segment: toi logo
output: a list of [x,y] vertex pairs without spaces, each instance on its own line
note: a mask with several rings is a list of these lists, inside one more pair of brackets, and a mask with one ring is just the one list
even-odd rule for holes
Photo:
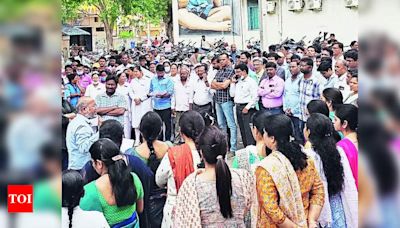
[[33,212],[33,189],[32,185],[9,185],[8,188],[8,213],[25,212]]

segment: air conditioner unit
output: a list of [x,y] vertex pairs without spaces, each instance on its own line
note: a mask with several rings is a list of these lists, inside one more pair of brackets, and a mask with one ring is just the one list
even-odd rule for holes
[[345,0],[345,6],[349,8],[356,7],[358,7],[359,3],[358,5],[358,0]]
[[287,0],[288,10],[291,11],[301,11],[303,9],[304,5],[304,1],[302,0]]
[[307,9],[312,10],[322,10],[322,0],[308,0],[307,3]]
[[271,14],[275,13],[277,3],[274,1],[267,1],[267,8],[266,6],[267,10],[267,13]]

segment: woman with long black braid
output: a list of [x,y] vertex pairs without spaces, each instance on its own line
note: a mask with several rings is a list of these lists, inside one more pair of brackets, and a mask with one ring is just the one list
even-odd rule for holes
[[95,211],[83,211],[79,206],[80,200],[84,193],[84,182],[82,177],[79,172],[71,170],[67,170],[63,172],[62,177],[62,228],[82,228],[88,226],[88,221],[90,221],[90,227],[94,227],[98,228],[109,227],[109,226],[103,214],[99,212]]
[[350,165],[345,153],[341,148],[336,146],[336,142],[333,136],[334,128],[331,120],[322,114],[316,113],[310,116],[307,121],[304,130],[304,137],[311,143],[312,148],[305,150],[306,155],[313,159],[318,170],[325,189],[325,202],[320,216],[318,220],[320,226],[336,228],[339,227],[358,227],[358,218],[357,214],[358,208],[358,194],[353,175],[351,170]]

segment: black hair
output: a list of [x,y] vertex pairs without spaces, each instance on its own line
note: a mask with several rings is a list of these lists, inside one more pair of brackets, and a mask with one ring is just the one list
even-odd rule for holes
[[156,67],[156,71],[160,72],[164,72],[165,70],[164,66],[162,64],[158,64]]
[[139,56],[139,61],[144,60],[146,60],[146,57],[144,55],[140,55],[142,56]]
[[289,138],[292,137],[293,131],[292,121],[289,117],[284,114],[273,115],[269,116],[264,119],[264,132],[268,134],[269,137],[273,136],[277,144],[277,150],[287,157],[293,167],[295,171],[302,170],[307,167],[307,158],[306,154],[302,150],[300,144],[294,141],[292,143]]
[[241,55],[245,55],[247,59],[251,59],[251,54],[249,52],[245,51],[240,54]]
[[194,53],[199,53],[199,48],[195,48],[194,51]]
[[69,64],[70,65],[66,65],[64,68],[66,71],[67,68],[71,68],[73,67]]
[[211,113],[206,110],[200,110],[199,113],[202,117],[204,121],[205,127],[208,127],[214,124],[215,123],[215,119],[212,115],[212,113]]
[[105,72],[108,78],[109,74],[107,71],[103,70],[103,71],[100,71],[99,74],[100,75],[104,72],[104,74]]
[[328,117],[329,117],[329,109],[327,105],[324,101],[317,99],[316,100],[312,100],[307,104],[307,108],[308,112],[310,115],[315,113],[319,113],[324,115]]
[[220,209],[220,211],[224,218],[232,218],[233,216],[231,201],[232,189],[232,178],[230,170],[224,159],[226,155],[228,147],[227,144],[227,138],[225,134],[219,129],[215,126],[211,126],[206,128],[205,128],[203,132],[199,138],[199,148],[202,153],[204,160],[209,164],[215,164],[216,180],[216,187],[217,193]]
[[276,53],[268,53],[265,57],[267,58],[272,57],[276,60],[278,60],[280,58],[278,54]]
[[318,113],[313,113],[308,119],[306,123],[306,127],[310,132],[309,139],[315,152],[320,156],[322,162],[325,175],[327,179],[329,196],[332,196],[336,194],[341,192],[343,188],[344,178],[344,174],[343,167],[341,161],[341,157],[337,149],[335,139],[333,138],[334,128],[331,119],[322,114]]
[[70,73],[72,74],[68,74],[67,77],[69,82],[72,83],[73,80],[75,79],[76,75],[75,73]]
[[102,56],[98,59],[101,60],[99,59],[104,59],[106,62],[106,58],[103,56]]
[[340,90],[336,88],[327,88],[323,90],[322,96],[328,101],[332,103],[332,106],[333,110],[336,110],[336,107],[343,104],[343,96]]
[[69,228],[72,228],[72,221],[74,208],[78,206],[80,202],[80,199],[83,197],[84,193],[84,183],[83,179],[81,175],[78,171],[72,170],[65,170],[62,174],[62,207],[66,207],[68,209],[69,223]]
[[137,194],[135,186],[132,182],[131,170],[126,164],[124,159],[114,161],[112,158],[118,155],[125,156],[121,154],[118,146],[111,140],[107,138],[101,138],[92,144],[89,151],[93,160],[99,160],[103,162],[108,169],[108,173],[116,203],[117,207],[121,207],[131,205],[135,203],[137,199]]
[[300,60],[300,61],[305,63],[309,66],[313,67],[314,63],[312,59],[308,57],[305,57]]
[[337,45],[338,45],[341,50],[343,51],[344,46],[343,43],[337,41],[333,43],[332,46]]
[[321,63],[324,62],[328,62],[331,66],[332,64],[332,58],[328,57],[321,57]]
[[263,134],[264,124],[264,120],[268,115],[267,113],[261,110],[253,114],[251,118],[251,122],[256,129],[262,134]]
[[331,58],[333,55],[333,50],[331,48],[325,47],[326,48],[321,49],[326,51],[329,52]]
[[357,41],[355,40],[351,42],[350,45],[350,46],[354,46],[356,42],[357,44]]
[[116,83],[116,86],[118,84],[118,80],[116,76],[112,75],[108,75],[105,80],[105,82],[112,80]]
[[316,52],[317,48],[315,46],[311,45],[307,47],[307,49],[309,48],[313,48]]
[[141,66],[137,65],[136,65],[132,67],[132,70],[136,70],[135,69],[141,72],[142,72]]
[[222,53],[218,56],[220,57],[224,55],[229,59],[230,57],[228,53],[224,52],[225,53]]
[[242,63],[235,65],[235,69],[234,67],[235,70],[238,69],[242,71],[245,71],[247,75],[249,71],[249,70],[248,66],[246,64]]
[[276,50],[276,45],[270,45],[268,48],[269,51],[271,52],[275,52]]
[[358,79],[358,69],[349,69],[348,72],[351,76],[352,79],[354,77]]
[[304,53],[305,49],[305,48],[301,46],[297,46],[295,50],[298,50],[299,49],[303,51]]
[[356,132],[358,127],[358,108],[355,106],[351,104],[344,104],[338,106],[335,111],[335,115],[340,119],[342,124],[343,124],[344,121],[347,121],[348,125],[348,129],[349,129]]
[[292,61],[297,60],[301,60],[301,57],[299,55],[295,54],[293,54],[290,59]]
[[106,138],[110,139],[119,147],[121,146],[123,139],[124,130],[122,125],[119,121],[110,119],[105,121],[104,121],[100,127],[99,132],[99,138]]
[[321,72],[326,71],[328,71],[330,68],[332,71],[332,64],[329,62],[325,61],[321,61],[321,63],[318,68],[317,71]]
[[265,69],[268,68],[272,68],[276,69],[277,67],[278,66],[274,63],[272,62],[269,62],[265,63]]
[[352,50],[347,51],[344,53],[344,57],[345,59],[350,58],[354,60],[355,61],[359,60],[358,59],[358,53],[357,51],[352,49]]
[[148,165],[153,172],[155,173],[160,163],[160,159],[159,161],[156,156],[155,151],[153,144],[157,139],[162,129],[162,120],[160,116],[155,112],[151,111],[148,111],[142,118],[139,127],[139,129],[142,135],[145,140],[148,147],[150,151],[150,155],[148,161]]
[[203,118],[198,112],[194,111],[187,111],[182,114],[182,115],[179,121],[179,124],[180,130],[183,134],[191,139],[195,142],[197,142],[198,138],[203,131],[205,127],[205,123]]
[[219,62],[219,55],[217,55],[213,56],[213,58],[211,59],[211,63],[212,62],[216,61]]

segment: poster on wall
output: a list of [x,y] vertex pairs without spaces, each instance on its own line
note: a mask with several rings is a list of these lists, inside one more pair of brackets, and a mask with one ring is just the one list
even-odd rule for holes
[[178,4],[178,13],[179,35],[199,35],[203,34],[228,35],[240,35],[240,20],[241,16],[240,11],[240,1],[234,0],[176,0]]

